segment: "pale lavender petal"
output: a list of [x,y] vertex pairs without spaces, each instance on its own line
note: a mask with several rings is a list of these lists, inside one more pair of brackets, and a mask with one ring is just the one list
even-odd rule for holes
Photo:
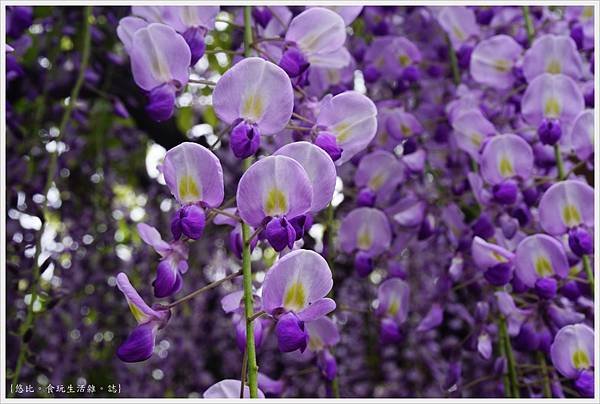
[[566,326],[560,329],[556,335],[551,347],[551,357],[554,367],[564,376],[570,378],[575,378],[581,370],[587,369],[594,366],[594,330],[585,324],[575,324]]
[[[225,379],[209,387],[203,394],[203,398],[208,399],[216,399],[223,398],[240,399],[241,380]],[[249,387],[245,384],[244,389],[243,398],[250,398],[250,391]],[[259,389],[257,389],[257,398],[261,398],[264,399],[265,397],[264,393]]]
[[474,237],[472,244],[471,253],[474,261],[478,268],[482,270],[486,270],[500,263],[505,263],[509,262],[514,258],[514,254],[507,250],[497,245],[487,242],[479,237]]
[[391,229],[386,215],[381,211],[377,209],[365,207],[353,209],[342,221],[339,232],[339,238],[342,250],[348,253],[358,250],[367,252],[374,257],[384,252],[390,247],[391,239]]
[[569,267],[566,254],[562,245],[559,241],[552,237],[544,234],[536,234],[525,238],[519,243],[515,253],[515,265],[516,273],[520,280],[526,285],[530,287],[534,287],[537,279],[555,275],[562,279],[568,275]]
[[134,316],[139,324],[143,324],[153,320],[154,319],[163,317],[162,315],[149,307],[131,284],[126,274],[122,272],[117,275],[117,286],[124,295]]
[[594,189],[590,186],[583,182],[574,180],[568,180],[559,182],[551,186],[542,196],[539,206],[539,211],[540,223],[543,229],[547,232],[554,235],[560,235],[566,233],[568,229],[583,224],[589,227],[593,227],[594,223]]
[[306,330],[309,336],[308,346],[311,351],[316,352],[321,350],[327,347],[331,347],[337,344],[340,340],[340,335],[337,327],[333,321],[328,317],[321,317],[319,319],[305,323]]
[[427,332],[439,326],[443,321],[444,311],[440,304],[434,303],[428,312],[419,324],[416,330],[418,332]]
[[130,52],[132,71],[136,84],[144,90],[149,91],[165,83],[174,83],[177,88],[181,88],[187,84],[189,73],[188,69],[191,58],[191,53],[189,47],[183,38],[172,28],[166,25],[154,23],[140,29],[134,34]]
[[505,134],[492,137],[485,145],[482,152],[480,160],[481,168],[481,175],[485,181],[493,185],[501,183],[507,179],[514,178],[519,178],[526,181],[532,173],[534,160],[532,148],[524,139],[519,136],[512,134]]
[[[235,227],[239,224],[239,221],[227,215],[226,215],[219,213],[213,218],[213,223],[217,225],[229,225]],[[232,207],[234,208],[229,208],[221,209],[224,211],[234,216],[237,212],[237,207]]]
[[319,67],[323,68],[334,69],[334,70],[343,68],[347,66],[352,62],[352,58],[349,52],[344,46],[334,51],[326,53],[321,53],[315,54],[310,57],[310,63],[311,67]]
[[317,119],[317,124],[325,126],[336,138],[338,145],[343,148],[342,156],[335,164],[340,165],[347,161],[360,151],[364,150],[375,136],[377,129],[377,110],[374,103],[367,97],[355,91],[347,91],[333,97],[327,101],[323,103]]
[[281,155],[289,157],[300,163],[306,172],[311,183],[313,192],[312,202],[310,210],[314,212],[320,211],[330,203],[334,192],[336,180],[336,169],[334,164],[329,155],[321,148],[309,142],[302,141],[287,144],[276,151],[273,155]]
[[476,22],[475,15],[472,9],[462,6],[451,6],[447,7],[443,7],[437,18],[439,23],[449,36],[452,43],[455,49],[459,49],[462,44],[472,37],[479,34],[479,28]]
[[507,35],[497,35],[481,41],[474,49],[470,61],[470,71],[471,75],[476,82],[501,90],[510,88],[516,80],[512,70],[516,60],[520,55],[523,49],[513,38]]
[[459,148],[468,153],[477,160],[479,152],[487,137],[492,136],[496,134],[496,130],[493,124],[485,118],[479,109],[470,109],[457,116],[452,122],[452,126],[454,130],[454,137]]
[[358,188],[367,187],[376,193],[378,202],[382,202],[382,199],[386,199],[404,179],[403,169],[397,158],[392,153],[382,150],[376,150],[362,158],[356,171],[354,177],[355,184]]
[[345,22],[339,15],[332,11],[324,8],[317,7],[306,10],[292,19],[285,37],[287,41],[295,42],[305,55],[310,59],[312,55],[316,54],[332,52],[343,46],[346,39]]
[[361,12],[364,6],[327,6],[325,7],[335,12],[342,17],[346,26],[350,25],[358,16]]
[[279,308],[298,313],[305,309],[312,303],[326,296],[333,286],[332,276],[328,264],[322,256],[313,251],[307,250],[296,250],[284,256],[268,271],[263,284],[262,301],[264,310],[272,312]]
[[547,34],[537,38],[533,43],[530,49],[525,52],[523,63],[523,74],[529,83],[538,76],[545,73],[554,74],[564,74],[576,80],[581,78],[583,68],[580,56],[575,43],[571,37],[564,35],[560,35]]
[[224,296],[221,300],[221,304],[222,308],[226,313],[230,313],[240,309],[240,305],[244,294],[243,289],[238,291],[232,292]]
[[247,170],[239,181],[236,198],[240,217],[247,223],[255,227],[259,226],[266,217],[281,216],[286,216],[290,219],[309,212],[312,201],[312,187],[308,176],[300,164],[292,158],[285,156],[269,156],[255,163]]
[[194,27],[201,27],[206,30],[210,30],[214,28],[215,19],[219,11],[219,6],[165,6],[163,9],[162,18],[164,23],[171,26],[178,32],[183,33],[189,28]]
[[144,19],[150,23],[163,23],[163,15],[165,6],[132,6],[131,8],[132,14],[139,17]]
[[153,247],[155,251],[163,257],[171,251],[171,246],[161,238],[161,236],[157,229],[144,223],[139,223],[137,226],[138,233],[143,241],[147,244]]
[[128,16],[121,19],[117,27],[117,34],[124,46],[126,51],[130,53],[134,34],[140,29],[146,27],[148,24],[148,22],[140,18],[133,16]]
[[219,206],[223,200],[224,195],[223,174],[220,162],[216,155],[206,148],[196,143],[190,142],[185,142],[167,151],[162,168],[166,183],[174,197],[182,204],[202,202],[211,207]]
[[547,73],[543,73],[531,81],[526,90],[523,96],[521,104],[522,115],[526,122],[537,127],[541,123],[544,118],[553,119],[559,119],[562,125],[569,125],[584,108],[584,101],[582,93],[575,82],[568,76],[562,74],[552,75]]
[[594,152],[594,110],[588,109],[578,115],[575,120],[570,135],[570,139],[571,145],[577,156],[580,160],[586,160],[592,156]]
[[313,321],[318,319],[322,317],[335,310],[336,306],[335,301],[329,298],[323,298],[315,301],[307,307],[299,312],[298,313],[298,318],[303,321]]
[[377,294],[379,303],[377,310],[377,314],[381,316],[393,318],[397,324],[402,324],[406,319],[408,314],[409,294],[410,293],[408,284],[404,281],[398,278],[393,278],[386,280],[379,285]]
[[218,117],[225,122],[230,124],[240,118],[257,125],[260,133],[265,135],[274,134],[282,130],[288,122],[292,114],[294,97],[291,82],[285,71],[278,66],[261,58],[250,57],[242,60],[229,69],[219,80],[213,92],[213,106]]

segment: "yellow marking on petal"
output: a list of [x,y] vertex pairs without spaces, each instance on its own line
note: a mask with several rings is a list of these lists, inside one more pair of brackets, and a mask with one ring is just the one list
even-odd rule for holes
[[350,133],[349,132],[350,125],[345,122],[341,122],[336,125],[335,125],[333,129],[337,134],[337,141],[340,142],[346,141]]
[[493,65],[495,69],[496,70],[500,72],[506,72],[510,70],[510,62],[505,59],[499,59],[495,60]]
[[406,125],[402,124],[401,127],[402,134],[406,137],[410,136],[410,135],[412,132],[411,128]]
[[363,250],[367,250],[371,248],[372,242],[373,242],[372,237],[369,231],[365,229],[360,232],[358,236],[357,242],[359,249]]
[[563,207],[563,220],[567,227],[573,227],[581,223],[581,216],[577,207],[571,204],[567,204],[567,205]]
[[462,41],[466,38],[464,38],[464,34],[460,28],[456,26],[453,26],[452,31],[454,35],[458,40]]
[[394,317],[398,312],[400,308],[400,303],[398,299],[393,299],[388,309],[388,314],[392,317]]
[[499,164],[499,168],[500,174],[504,177],[510,177],[514,175],[514,170],[511,162],[508,158],[507,156],[503,156],[500,160]]
[[284,295],[284,307],[288,310],[298,311],[304,308],[306,304],[306,292],[303,284],[299,282],[294,282],[289,286]]
[[546,72],[552,74],[560,74],[562,70],[562,68],[561,64],[558,60],[554,59],[553,59],[547,64],[546,68]]
[[589,359],[587,355],[584,351],[580,350],[576,350],[573,354],[572,359],[573,364],[575,368],[580,369],[586,369],[590,367],[590,363]]
[[136,320],[140,323],[144,321],[146,319],[147,315],[141,311],[138,307],[133,304],[134,303],[129,302],[129,306],[132,313]]
[[398,59],[401,66],[405,67],[409,65],[411,62],[411,61],[410,57],[405,54],[401,54]]
[[584,8],[583,6],[582,16],[584,19],[588,19],[593,17],[594,13],[594,10],[592,6],[585,6]]
[[243,104],[242,109],[242,117],[246,118],[253,121],[256,121],[262,117],[264,111],[264,107],[262,98],[256,94],[251,94],[246,97]]
[[482,142],[482,137],[479,133],[475,132],[474,131],[471,135],[471,143],[473,143],[476,147],[480,147]]
[[537,274],[541,277],[551,276],[554,272],[551,264],[549,260],[544,256],[538,256],[535,262],[535,270]]
[[338,83],[340,80],[340,75],[338,71],[339,70],[329,69],[326,72],[328,80],[331,83]]
[[493,258],[499,262],[504,263],[509,261],[503,256],[497,252],[496,251],[492,251],[491,254]]
[[559,101],[555,98],[551,97],[546,101],[544,109],[544,115],[551,118],[554,118],[559,116],[561,109]]
[[269,192],[267,196],[265,203],[265,213],[269,216],[274,216],[283,214],[287,212],[287,200],[285,195],[280,189],[273,187]]
[[308,346],[311,351],[316,352],[324,348],[324,343],[320,337],[316,335],[310,335]]
[[179,196],[180,200],[184,202],[193,202],[201,199],[201,193],[193,177],[189,175],[184,176],[180,177],[178,186]]
[[384,173],[378,173],[372,177],[368,183],[369,188],[370,188],[375,191],[376,191],[383,185],[387,178],[387,175]]

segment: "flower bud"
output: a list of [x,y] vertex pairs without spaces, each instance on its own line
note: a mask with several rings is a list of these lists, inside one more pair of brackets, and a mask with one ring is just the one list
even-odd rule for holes
[[417,82],[420,78],[420,73],[419,69],[415,66],[412,65],[407,67],[402,71],[401,78],[409,83],[413,83]]
[[518,188],[517,183],[511,180],[507,180],[499,184],[494,185],[493,189],[492,189],[494,200],[499,203],[505,205],[510,205],[516,202],[518,194]]
[[487,239],[493,237],[495,232],[495,228],[488,215],[482,214],[472,226],[473,231],[475,236],[482,237],[480,238]]
[[299,349],[302,353],[306,349],[308,341],[308,335],[305,330],[304,322],[299,320],[297,316],[293,312],[289,312],[280,317],[276,326],[276,333],[278,340],[278,345],[281,352],[291,352]]
[[196,240],[200,238],[203,232],[205,225],[205,213],[198,205],[187,205],[177,211],[173,216],[171,222],[171,229],[173,237],[177,240],[179,240],[182,234],[191,239]]
[[381,320],[380,331],[380,340],[383,345],[398,343],[402,340],[402,335],[400,330],[398,326],[394,320],[389,318],[384,318]]
[[311,228],[313,223],[313,219],[310,214],[301,215],[294,218],[288,221],[293,227],[296,233],[295,240],[299,240],[303,238],[305,233]]
[[320,370],[326,380],[331,382],[335,379],[337,372],[337,365],[335,357],[326,349],[322,349],[324,350],[319,351],[317,359],[317,366]]
[[151,90],[148,96],[148,103],[146,107],[146,111],[152,120],[159,122],[167,120],[171,118],[174,112],[175,96],[175,88],[170,84],[166,83]]
[[287,73],[290,78],[294,78],[300,76],[307,70],[310,65],[306,59],[303,54],[298,48],[294,47],[288,47],[284,52],[278,65]]
[[272,14],[268,6],[262,7],[256,6],[252,8],[252,16],[255,22],[263,28],[265,28],[269,22],[272,18]]
[[579,227],[569,230],[569,235],[568,240],[569,246],[573,253],[580,257],[586,255],[591,254],[593,250],[593,240],[589,233],[586,229]]
[[458,49],[457,54],[458,64],[461,69],[467,69],[470,67],[470,63],[471,55],[473,51],[473,47],[471,45],[465,44]]
[[368,253],[363,251],[359,251],[355,256],[354,265],[357,272],[359,276],[363,278],[367,276],[373,271],[374,267],[374,262],[372,258]]
[[381,76],[381,74],[378,68],[372,64],[371,64],[367,66],[366,66],[363,71],[363,76],[366,83],[373,83],[377,81]]
[[515,347],[521,351],[532,352],[538,349],[540,343],[540,339],[538,334],[531,323],[527,322],[523,323],[518,334],[515,339]]
[[314,144],[326,151],[332,159],[334,161],[338,160],[341,157],[343,150],[342,148],[338,146],[335,136],[330,133],[326,132],[321,132],[316,138]]
[[205,51],[204,30],[201,28],[196,27],[192,27],[185,31],[182,36],[190,48],[191,56],[190,66],[194,66],[200,58],[204,55]]
[[557,143],[560,139],[562,135],[562,130],[559,121],[555,119],[543,119],[543,120],[538,127],[537,132],[539,137],[542,144],[549,145],[553,145]]
[[242,121],[233,128],[230,138],[230,146],[234,155],[238,158],[243,159],[253,155],[256,153],[260,145],[260,134],[255,126]]
[[542,299],[551,299],[556,296],[557,288],[557,281],[553,278],[541,278],[536,281],[535,286],[535,290],[537,295]]
[[372,207],[375,205],[376,195],[371,189],[367,188],[363,188],[359,193],[357,197],[357,206],[360,207]]
[[512,276],[511,265],[508,263],[500,263],[488,268],[484,274],[485,279],[491,284],[495,286],[501,286],[505,285],[510,281]]
[[582,397],[593,398],[594,396],[594,374],[592,370],[585,370],[580,373],[575,382],[575,387]]
[[577,23],[573,25],[570,31],[570,36],[573,40],[577,46],[577,48],[581,50],[583,48],[584,34],[582,25]]
[[286,246],[291,249],[296,239],[296,232],[292,224],[284,217],[279,218],[273,218],[267,225],[265,231],[266,238],[272,247],[278,252],[282,251]]

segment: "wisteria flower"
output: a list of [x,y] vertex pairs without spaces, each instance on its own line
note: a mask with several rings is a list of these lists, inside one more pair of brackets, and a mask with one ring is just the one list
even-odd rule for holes
[[[203,398],[208,399],[213,399],[234,398],[239,399],[240,397],[241,381],[233,379],[226,379],[221,381],[210,386],[203,394]],[[243,398],[250,398],[250,389],[246,384],[244,387]],[[264,394],[259,388],[257,391],[257,398],[265,398]]]
[[580,78],[582,74],[582,65],[580,56],[578,52],[577,47],[573,39],[567,36],[549,34],[541,36],[535,40],[530,49],[525,52],[523,63],[523,74],[529,83],[538,76],[544,73],[555,74],[563,74],[569,76],[575,80]]
[[[230,145],[233,152],[238,158],[245,158],[256,153],[260,145],[260,136],[275,134],[284,129],[292,114],[294,99],[291,82],[286,73],[278,66],[261,58],[251,57],[242,60],[229,69],[218,82],[213,92],[213,104],[215,112],[220,119],[233,127],[231,132]],[[249,76],[254,79],[248,81]]]
[[564,376],[570,378],[577,378],[581,372],[594,367],[594,330],[585,324],[575,324],[566,326],[560,329],[556,335],[551,347],[551,355],[552,361],[557,370]]
[[148,359],[153,353],[157,331],[164,328],[169,319],[171,314],[169,310],[156,310],[149,307],[138,294],[131,284],[126,274],[120,272],[117,276],[117,286],[124,295],[132,312],[139,325],[131,332],[126,341],[121,344],[117,351],[117,355],[123,362],[139,362]]
[[308,335],[308,348],[313,352],[317,354],[317,366],[326,380],[330,381],[334,380],[337,374],[337,363],[335,357],[330,353],[330,348],[336,345],[340,340],[339,332],[334,322],[328,317],[321,317],[319,319],[305,323],[306,330]]
[[497,35],[479,42],[473,50],[470,60],[470,72],[473,79],[479,83],[502,90],[510,88],[514,83],[516,78],[513,71],[516,61],[523,51],[522,47],[511,37],[507,35]]

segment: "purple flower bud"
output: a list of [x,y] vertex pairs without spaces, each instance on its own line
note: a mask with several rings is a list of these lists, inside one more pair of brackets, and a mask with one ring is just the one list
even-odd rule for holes
[[569,230],[569,235],[568,240],[569,246],[573,253],[580,257],[586,255],[591,254],[593,250],[593,240],[589,233],[586,229],[579,227]]
[[427,215],[422,222],[417,235],[417,239],[420,240],[424,240],[428,238],[432,235],[433,235],[435,228],[435,224],[433,216],[429,215]]
[[476,20],[478,24],[483,25],[489,25],[491,21],[494,16],[494,9],[491,7],[479,7],[476,13]]
[[512,280],[511,279],[511,284],[514,293],[523,293],[527,291],[528,290],[528,286],[523,282],[519,276],[515,273]]
[[562,131],[560,123],[557,119],[543,119],[538,127],[537,132],[541,142],[546,145],[553,145],[557,143],[560,139],[562,135]]
[[256,7],[252,7],[252,16],[255,22],[263,28],[265,28],[271,19],[272,18],[272,14],[269,8],[270,7],[264,7],[254,6]]
[[7,21],[6,34],[16,39],[20,37],[31,25],[33,20],[33,12],[32,7],[26,6],[13,6],[8,9]]
[[297,316],[292,312],[288,312],[279,318],[276,327],[276,333],[278,340],[278,345],[281,352],[291,352],[299,349],[302,353],[306,349],[309,338],[304,326],[304,322],[299,320]]
[[511,180],[507,180],[499,184],[494,185],[492,190],[494,199],[497,202],[504,205],[510,205],[516,202],[518,194],[518,187],[517,183]]
[[418,81],[420,78],[420,72],[417,66],[412,65],[407,67],[402,71],[401,79],[406,81],[410,83],[414,83]]
[[130,116],[125,106],[120,100],[116,99],[113,102],[113,110],[116,115],[122,118],[128,119]]
[[498,376],[501,376],[506,373],[507,364],[506,363],[506,358],[504,357],[497,357],[494,363],[494,374]]
[[146,111],[151,118],[156,121],[159,122],[167,120],[171,118],[174,112],[175,96],[175,90],[174,86],[168,83],[166,83],[151,90],[148,96],[148,103],[146,107]]
[[372,207],[375,205],[376,195],[372,190],[366,187],[362,189],[359,193],[357,197],[357,206],[361,207],[364,206],[368,207]]
[[502,286],[507,284],[511,280],[512,274],[511,265],[508,263],[500,263],[488,268],[484,274],[485,279],[491,284],[495,286]]
[[570,301],[575,301],[581,296],[581,292],[579,288],[578,283],[577,281],[570,281],[568,282],[567,282],[561,287],[560,292],[563,296],[567,297]]
[[293,227],[295,231],[296,235],[295,240],[299,240],[303,238],[305,233],[312,227],[313,221],[312,215],[308,214],[304,215],[300,215],[288,221]]
[[260,146],[260,134],[257,127],[246,122],[242,121],[233,128],[230,138],[230,147],[236,157],[240,159],[246,158],[255,154]]
[[404,280],[407,278],[407,274],[405,269],[403,265],[401,263],[397,262],[392,262],[388,264],[388,275],[393,278],[399,278]]
[[169,259],[164,259],[158,264],[156,278],[152,284],[154,288],[154,295],[158,298],[162,298],[170,296],[178,292],[182,286],[182,278],[177,268],[174,268]]
[[470,65],[470,61],[472,52],[473,52],[473,48],[471,45],[465,44],[460,47],[460,48],[457,53],[458,64],[461,69],[468,69]]
[[584,93],[584,100],[586,108],[594,109],[595,99],[595,93],[594,86],[589,86],[589,87]]
[[535,290],[537,295],[542,299],[551,299],[556,296],[557,288],[557,281],[553,278],[541,278],[536,281],[535,286]]
[[130,363],[144,361],[151,357],[154,349],[156,331],[158,327],[155,322],[149,322],[138,326],[132,331],[128,337],[119,347],[117,351],[117,355],[121,361]]
[[286,49],[283,54],[279,63],[279,66],[287,73],[290,78],[294,78],[300,76],[307,70],[310,65],[309,63],[301,51],[297,47],[293,46]]
[[327,132],[322,132],[315,138],[314,144],[326,151],[332,159],[334,161],[338,160],[341,157],[343,150],[337,143],[335,136]]
[[402,334],[397,324],[393,319],[388,318],[384,318],[381,320],[380,331],[380,340],[383,345],[399,343],[402,339]]
[[583,47],[584,34],[582,25],[580,24],[574,24],[571,29],[570,32],[570,37],[573,39],[577,46],[577,48],[581,50]]
[[272,379],[260,372],[258,374],[258,386],[261,391],[263,391],[267,398],[272,397],[278,397],[282,395],[285,389],[286,385],[285,381],[282,379],[278,380]]
[[291,249],[296,239],[296,231],[290,222],[284,217],[274,218],[266,225],[265,234],[266,238],[272,247],[278,252],[282,251],[286,246]]
[[403,151],[402,149],[403,155],[404,156],[409,155],[413,153],[417,150],[418,146],[418,145],[414,137],[412,137],[407,139],[402,143]]
[[371,64],[367,66],[366,66],[363,71],[363,76],[366,83],[373,83],[377,81],[381,76],[381,72],[379,70],[375,65]]
[[171,222],[171,229],[173,237],[177,240],[179,240],[182,234],[191,239],[196,240],[200,238],[203,232],[205,225],[205,213],[198,205],[188,205],[183,207],[173,215]]
[[512,212],[512,217],[517,219],[518,220],[518,224],[523,227],[527,225],[530,221],[531,215],[530,211],[524,206],[517,206]]
[[363,278],[367,276],[373,271],[374,267],[374,262],[372,257],[368,253],[363,251],[359,251],[355,256],[354,265],[357,272],[359,276]]
[[544,327],[540,330],[538,330],[539,339],[540,341],[539,346],[539,350],[547,354],[551,353],[550,352],[550,348],[553,341],[553,336],[550,331],[547,327]]
[[335,379],[337,372],[337,365],[335,357],[326,349],[322,349],[324,350],[319,351],[317,359],[317,365],[326,380],[331,382]]
[[495,231],[494,226],[490,219],[488,215],[482,214],[472,226],[473,231],[475,236],[482,237],[480,238],[487,239],[493,237]]
[[591,370],[585,370],[580,373],[575,382],[575,386],[578,392],[584,397],[590,398],[594,397],[594,372]]
[[540,194],[536,187],[532,187],[526,189],[522,191],[523,198],[525,202],[528,206],[532,206],[537,204],[539,198],[539,194]]
[[489,304],[486,302],[478,302],[476,306],[475,317],[478,322],[485,322],[488,316],[489,312]]
[[531,323],[527,322],[521,325],[519,333],[515,338],[515,347],[521,351],[530,352],[537,350],[539,347],[540,339],[538,334]]
[[190,66],[194,66],[200,58],[204,55],[205,51],[204,29],[199,27],[193,27],[186,30],[182,35],[188,45],[190,49],[191,55]]

